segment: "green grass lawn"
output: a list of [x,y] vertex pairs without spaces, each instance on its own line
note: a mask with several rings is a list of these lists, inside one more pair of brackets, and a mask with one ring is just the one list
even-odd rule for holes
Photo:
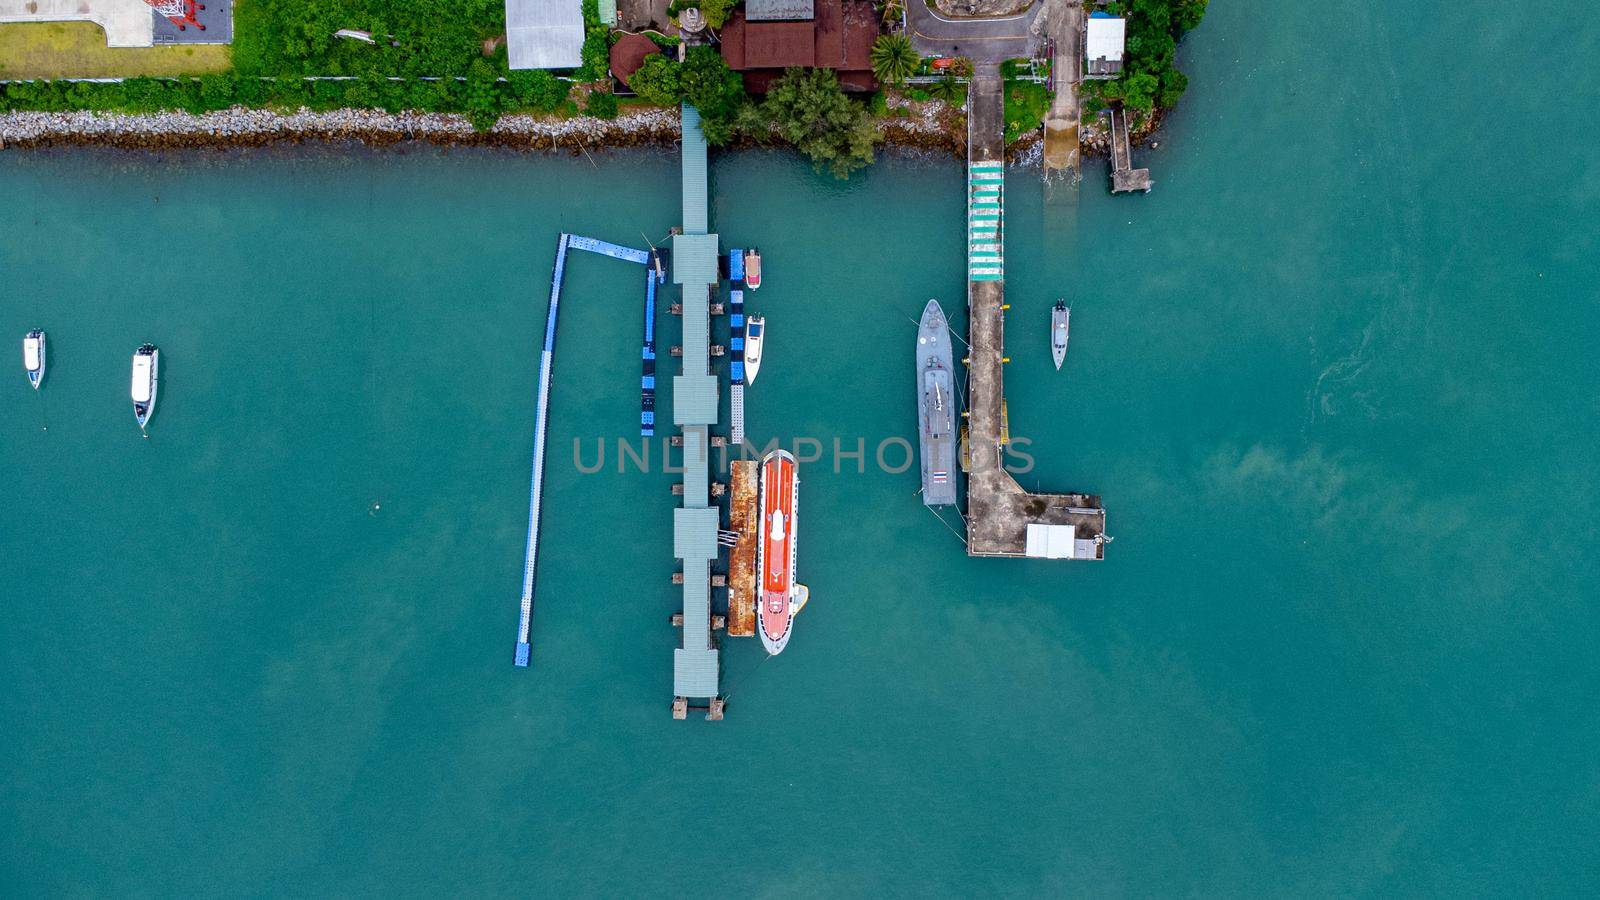
[[142,48],[108,48],[104,31],[97,25],[86,22],[0,24],[0,78],[15,79],[73,77],[113,77],[203,74],[226,71],[232,66],[231,49],[226,45],[191,45]]
[[1033,82],[1007,81],[1005,85],[1005,120],[1004,139],[1008,144],[1030,131],[1040,128],[1050,103],[1050,94],[1044,86]]

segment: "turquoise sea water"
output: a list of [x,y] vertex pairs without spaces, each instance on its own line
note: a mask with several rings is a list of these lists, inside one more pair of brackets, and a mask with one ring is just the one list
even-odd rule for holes
[[[751,298],[773,334],[749,410],[751,437],[867,443],[866,472],[805,469],[799,569],[814,596],[786,653],[764,665],[754,640],[725,640],[726,721],[671,721],[671,473],[578,473],[571,446],[635,433],[641,293],[637,268],[587,255],[572,258],[557,354],[547,509],[530,670],[513,669],[535,376],[556,233],[565,229],[642,247],[678,220],[677,157],[658,151],[575,159],[415,148],[168,156],[65,152],[0,154],[0,335],[49,330],[52,371],[37,397],[16,366],[0,393],[0,465],[10,494],[0,513],[0,882],[16,895],[845,894],[1268,895],[1593,893],[1600,798],[1596,522],[1599,167],[1583,112],[1600,102],[1600,81],[1576,63],[1600,44],[1600,24],[1577,3],[1506,27],[1503,7],[1217,4],[1182,51],[1192,90],[1147,162],[1159,184],[1150,196],[1109,198],[1093,166],[1076,209],[1046,208],[1032,172],[1013,171],[1007,193],[1010,421],[1038,462],[1025,485],[1101,493],[1116,540],[1101,565],[971,560],[915,498],[916,475],[877,472],[870,448],[913,429],[909,321],[931,295],[956,308],[962,295],[962,174],[955,162],[894,158],[841,186],[780,152],[715,158],[713,220],[727,242],[761,245],[768,283]],[[163,348],[162,392],[148,442],[138,438],[127,399],[128,354],[145,339]],[[1065,372],[1050,368],[1046,310],[1062,294],[1074,301],[1074,339]]]

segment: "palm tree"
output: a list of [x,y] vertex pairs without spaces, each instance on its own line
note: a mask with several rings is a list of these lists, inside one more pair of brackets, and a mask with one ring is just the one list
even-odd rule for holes
[[874,73],[878,80],[890,84],[902,84],[915,70],[921,60],[907,37],[902,34],[886,34],[877,38],[871,51],[869,59]]

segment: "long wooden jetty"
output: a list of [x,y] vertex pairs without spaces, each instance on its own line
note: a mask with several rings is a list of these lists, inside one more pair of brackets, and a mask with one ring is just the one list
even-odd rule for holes
[[[534,597],[545,451],[547,441],[549,400],[560,299],[569,249],[582,250],[634,263],[649,264],[650,255],[640,250],[563,232],[559,237],[556,257],[553,268],[544,342],[541,353],[536,405],[529,505],[529,523],[525,549],[525,561],[516,649],[514,661],[517,667],[528,667],[531,654],[530,640],[531,618]],[[659,271],[653,267],[647,273],[647,349],[651,348],[653,337],[654,284]],[[649,402],[653,410],[653,372],[647,359],[647,374],[651,380]]]
[[969,467],[967,494],[967,550],[973,556],[1099,559],[1103,557],[1105,514],[1098,497],[1086,494],[1050,494],[1025,492],[1005,467],[1005,451],[1009,438],[1003,383],[1005,298],[1004,293],[1004,163],[1002,86],[997,76],[973,78],[969,119],[968,216],[968,404],[964,464]]

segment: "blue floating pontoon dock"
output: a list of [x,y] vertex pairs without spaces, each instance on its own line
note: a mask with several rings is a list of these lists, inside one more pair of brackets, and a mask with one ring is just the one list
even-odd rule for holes
[[[518,667],[527,667],[530,659],[530,632],[534,590],[550,388],[561,289],[563,285],[567,250],[572,249],[582,250],[633,263],[646,264],[651,260],[647,252],[591,238],[561,233],[553,270],[545,336],[542,350],[534,428],[534,438],[529,505],[529,520],[515,662]],[[648,390],[647,411],[642,414],[653,427],[653,329],[656,271],[653,266],[647,274],[646,379]]]
[[640,436],[653,436],[655,421],[656,368],[656,354],[654,328],[656,313],[656,292],[658,284],[664,283],[664,268],[661,264],[659,251],[652,250],[646,272],[646,291],[644,317],[644,334],[642,348],[641,407]]

